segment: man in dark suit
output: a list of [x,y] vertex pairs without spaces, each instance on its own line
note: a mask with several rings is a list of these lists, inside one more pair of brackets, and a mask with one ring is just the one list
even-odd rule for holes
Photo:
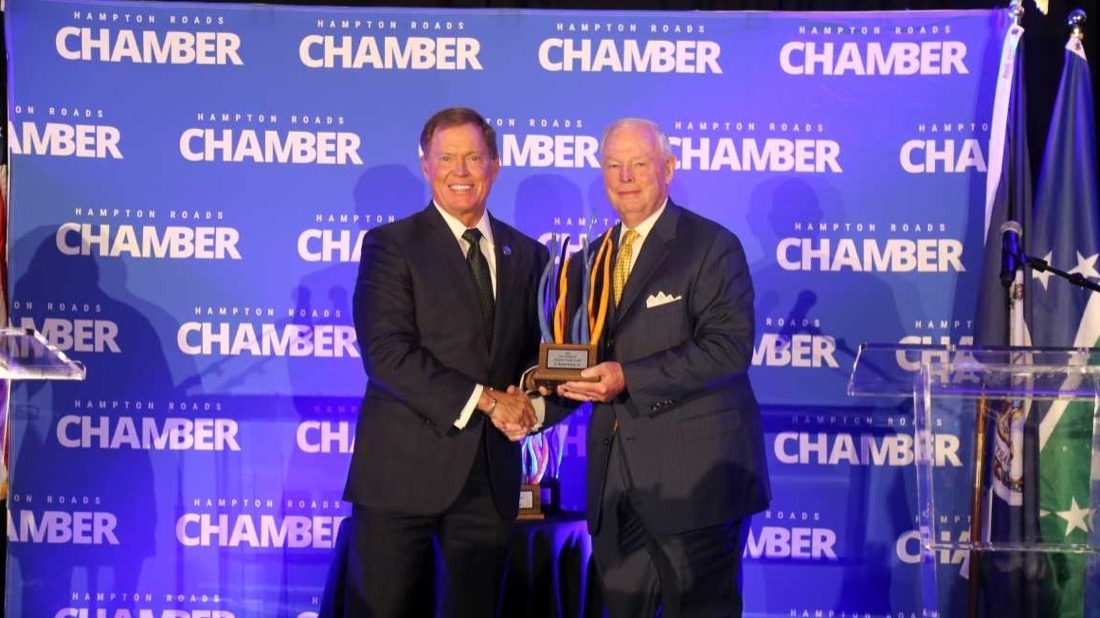
[[638,119],[623,119],[608,127],[601,144],[601,161],[607,194],[622,222],[609,232],[615,245],[610,312],[602,346],[602,362],[583,373],[599,382],[566,382],[556,389],[560,397],[595,402],[588,433],[587,506],[593,548],[608,609],[613,618],[651,617],[662,606],[662,617],[741,617],[740,562],[749,516],[768,507],[770,496],[760,415],[747,373],[751,363],[754,336],[753,289],[741,243],[732,232],[673,203],[667,197],[676,162],[667,139],[654,123]]
[[369,382],[359,414],[355,449],[343,498],[353,503],[353,532],[347,567],[345,615],[356,618],[432,616],[432,583],[421,576],[430,571],[436,539],[445,569],[445,614],[458,617],[493,617],[505,560],[508,529],[517,512],[521,470],[518,440],[537,422],[528,397],[510,385],[518,383],[523,369],[536,362],[539,339],[536,287],[548,256],[546,248],[486,213],[486,199],[500,167],[494,130],[478,113],[465,107],[442,110],[427,121],[421,135],[421,167],[432,191],[432,203],[415,215],[370,231],[364,239],[354,298],[354,322]]

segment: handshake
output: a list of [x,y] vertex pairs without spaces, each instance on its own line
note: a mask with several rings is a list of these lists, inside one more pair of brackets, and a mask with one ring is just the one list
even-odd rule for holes
[[488,387],[484,388],[477,404],[477,409],[487,416],[496,428],[507,436],[509,440],[516,442],[527,436],[538,423],[538,419],[530,398],[523,390],[515,386],[509,386],[507,391],[499,391]]

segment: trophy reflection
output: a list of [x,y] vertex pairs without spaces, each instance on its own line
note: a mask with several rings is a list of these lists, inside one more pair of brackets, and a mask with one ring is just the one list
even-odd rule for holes
[[521,486],[518,520],[541,520],[548,514],[560,513],[560,469],[568,426],[562,423],[542,432],[524,438],[522,449],[523,481]]

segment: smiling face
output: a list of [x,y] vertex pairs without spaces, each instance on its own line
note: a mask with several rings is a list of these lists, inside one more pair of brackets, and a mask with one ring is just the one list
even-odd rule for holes
[[421,168],[430,185],[433,199],[442,209],[459,220],[468,227],[474,227],[484,214],[486,201],[499,169],[499,161],[493,157],[479,128],[472,124],[461,124],[437,129],[430,140],[428,149],[421,156]]
[[632,228],[654,213],[663,205],[669,194],[669,186],[675,166],[675,157],[662,147],[658,131],[654,126],[633,122],[626,122],[612,128],[606,135],[601,152],[601,162],[607,194],[611,203],[627,227]]

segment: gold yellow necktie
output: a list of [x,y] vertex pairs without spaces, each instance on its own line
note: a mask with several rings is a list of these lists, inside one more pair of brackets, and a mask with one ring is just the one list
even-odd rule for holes
[[617,307],[620,302],[622,292],[630,272],[633,253],[633,244],[638,235],[636,231],[628,229],[625,234],[615,262],[612,281],[614,298]]

